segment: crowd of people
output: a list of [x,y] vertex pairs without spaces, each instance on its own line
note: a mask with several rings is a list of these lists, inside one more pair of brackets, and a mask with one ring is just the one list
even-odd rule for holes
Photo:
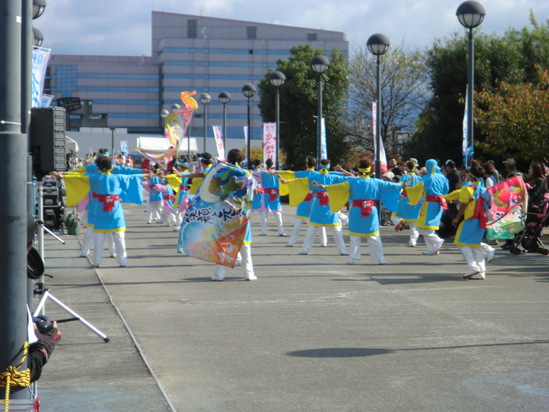
[[[313,246],[315,235],[319,233],[320,247],[327,247],[326,228],[332,228],[333,238],[340,255],[348,257],[347,264],[354,264],[361,259],[361,239],[366,238],[371,259],[386,265],[379,225],[382,206],[393,212],[391,218],[396,230],[409,229],[408,247],[416,247],[421,237],[426,247],[422,253],[427,256],[438,255],[444,242],[452,239],[460,249],[467,264],[463,279],[485,279],[486,264],[494,258],[495,247],[484,239],[484,226],[486,211],[491,200],[486,190],[506,179],[523,175],[529,192],[528,217],[541,207],[547,190],[547,171],[541,162],[532,162],[526,175],[518,171],[514,158],[505,159],[499,172],[493,162],[476,159],[459,167],[451,159],[442,163],[435,159],[428,159],[422,167],[414,157],[406,161],[389,160],[387,172],[379,180],[372,176],[372,155],[363,155],[355,167],[332,166],[329,159],[316,160],[313,156],[308,156],[306,171],[276,171],[270,158],[262,166],[259,160],[254,160],[250,168],[254,181],[254,197],[251,205],[252,219],[259,219],[262,237],[268,233],[268,216],[273,215],[279,237],[286,237],[282,216],[281,190],[286,186],[290,205],[297,207],[287,247],[296,245],[302,223],[309,224],[299,254],[307,255]],[[124,160],[109,155],[106,149],[101,149],[93,163],[57,176],[66,179],[83,173],[90,176],[90,191],[87,204],[87,229],[80,256],[87,256],[92,242],[95,246],[92,264],[100,268],[105,237],[109,242],[111,254],[123,268],[128,265],[123,233],[125,229],[121,201],[134,201],[139,204],[143,192],[148,193],[145,218],[146,224],[159,223],[180,231],[186,209],[215,160],[209,153],[200,154],[198,164],[190,164],[187,158],[143,162],[140,168],[119,165]],[[246,240],[243,261],[245,279],[256,280],[251,260],[251,232]],[[242,153],[236,150],[229,152],[230,162],[237,166],[242,163]],[[224,280],[225,269],[217,267],[211,280]],[[349,253],[343,235],[343,226],[348,226]],[[177,246],[177,253],[185,253],[181,238]],[[501,246],[508,249],[510,240]]]

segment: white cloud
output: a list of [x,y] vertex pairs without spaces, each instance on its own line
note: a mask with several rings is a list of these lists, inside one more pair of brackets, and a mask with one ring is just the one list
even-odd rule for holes
[[[351,50],[363,46],[370,35],[377,32],[386,34],[393,44],[404,44],[410,47],[429,46],[434,39],[465,31],[458,22],[455,13],[461,1],[451,2],[447,0],[386,0],[382,2],[374,0],[313,0],[266,2],[243,0],[205,0],[192,3],[170,0],[131,1],[127,0],[95,0],[91,3],[71,0],[53,0],[48,2],[47,9],[42,17],[34,21],[34,25],[42,31],[45,37],[43,46],[52,48],[56,54],[150,55],[151,31],[151,14],[152,10],[288,25],[346,32]],[[521,28],[529,24],[529,13],[532,8],[539,22],[545,22],[549,16],[549,2],[545,0],[480,0],[488,13],[481,27],[484,32],[502,34],[508,27]]]

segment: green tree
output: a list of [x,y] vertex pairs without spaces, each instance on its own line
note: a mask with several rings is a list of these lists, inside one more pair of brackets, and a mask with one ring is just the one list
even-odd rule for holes
[[547,71],[538,70],[538,78],[535,83],[509,84],[503,82],[498,89],[493,92],[484,90],[476,95],[477,106],[475,110],[475,117],[478,127],[485,136],[484,140],[477,145],[487,153],[501,157],[513,157],[518,160],[549,159],[549,76]]
[[[449,158],[458,161],[462,159],[461,149],[462,127],[467,79],[467,53],[468,41],[467,36],[455,34],[451,37],[436,41],[428,52],[427,65],[431,79],[432,97],[427,107],[420,115],[416,130],[407,148],[408,154],[423,160],[431,156],[443,160]],[[549,67],[549,28],[547,24],[540,26],[532,14],[530,27],[526,27],[521,30],[510,29],[504,36],[486,35],[475,31],[475,80],[474,89],[492,92],[498,89],[503,82],[509,85],[531,82],[535,76],[535,66]],[[475,138],[475,155],[489,155],[488,146],[482,144],[484,137],[481,129],[476,127],[474,132]]]
[[[400,46],[390,50],[380,58],[381,116],[381,135],[387,152],[394,156],[402,152],[400,135],[411,133],[414,128],[417,117],[427,104],[430,93],[428,87],[428,75],[425,69],[426,54],[421,50],[409,51]],[[376,97],[376,58],[368,50],[360,49],[349,64],[349,87],[350,93],[349,128],[348,133],[352,146],[359,150],[373,151],[372,114],[372,104]]]
[[[318,100],[317,95],[317,89],[318,75],[311,70],[310,63],[314,56],[324,54],[323,50],[314,49],[309,45],[302,45],[291,48],[289,60],[278,60],[276,70],[285,74],[286,81],[280,88],[280,149],[286,154],[286,167],[294,170],[303,169],[307,155],[316,156],[316,141],[317,137],[316,121]],[[339,162],[346,156],[348,145],[345,140],[345,133],[342,121],[346,108],[345,99],[347,95],[347,58],[335,48],[329,57],[330,63],[328,70],[323,76],[323,115],[325,119],[328,151],[328,155],[334,165]],[[259,108],[264,122],[275,122],[275,88],[270,84],[269,77],[273,71],[269,71],[259,83]]]

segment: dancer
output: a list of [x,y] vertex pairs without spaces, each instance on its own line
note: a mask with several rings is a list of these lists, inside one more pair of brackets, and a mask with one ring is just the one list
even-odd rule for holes
[[[341,225],[338,214],[331,211],[328,196],[325,190],[316,185],[311,184],[313,181],[321,185],[331,183],[329,173],[330,163],[330,159],[322,159],[319,166],[319,171],[311,173],[305,180],[308,186],[302,197],[304,199],[309,190],[315,191],[315,196],[312,203],[309,224],[301,250],[299,255],[307,255],[312,248],[314,237],[320,227],[332,227],[334,239],[340,255],[348,256],[341,231]],[[302,179],[295,179],[296,184],[299,185]]]
[[422,235],[427,246],[427,250],[422,253],[425,255],[438,255],[443,244],[444,240],[437,236],[435,232],[439,227],[441,217],[443,211],[446,207],[446,201],[442,196],[448,193],[449,186],[447,178],[441,173],[439,168],[435,159],[429,159],[426,163],[426,173],[418,184],[405,189],[412,205],[418,204],[422,197],[425,196],[425,200],[420,209],[419,217],[417,223],[418,232]]
[[[124,235],[125,229],[125,221],[121,201],[142,204],[141,189],[142,174],[125,175],[112,173],[113,166],[108,156],[102,156],[97,164],[99,173],[88,173],[84,176],[77,174],[68,174],[64,177],[67,184],[67,196],[69,200],[69,192],[74,190],[75,193],[87,193],[91,187],[92,195],[92,201],[89,209],[94,218],[93,228],[94,232],[94,243],[93,266],[99,268],[102,261],[105,233],[112,233],[116,254],[116,260],[121,267],[127,267],[127,258]],[[67,200],[68,206],[72,204]]]
[[262,196],[262,202],[260,211],[261,221],[261,229],[260,236],[266,236],[268,230],[267,217],[268,213],[272,213],[275,219],[279,235],[283,237],[286,236],[283,225],[282,218],[282,206],[280,200],[279,185],[280,183],[272,159],[268,158],[265,163],[266,166],[266,170],[260,170],[261,186],[263,190]]
[[[482,240],[484,237],[487,218],[487,211],[491,202],[491,196],[486,190],[483,180],[484,170],[477,162],[473,160],[468,170],[467,176],[469,183],[465,186],[451,193],[445,197],[449,200],[459,201],[460,205],[456,216],[452,222],[455,226],[459,224],[454,243],[459,246],[463,256],[467,264],[467,271],[462,277],[463,279],[482,280],[486,278],[486,258],[481,246]],[[463,221],[459,222],[463,216]]]
[[[309,220],[313,201],[315,194],[314,190],[310,190],[304,200],[297,205],[296,214],[292,225],[293,229],[286,247],[292,247],[296,242],[301,226]],[[308,177],[311,173],[315,171],[316,163],[316,158],[312,156],[307,156],[306,161],[306,169],[302,171],[293,172],[294,178],[299,178]],[[326,248],[327,244],[326,228],[321,226],[319,231],[320,245]],[[281,183],[287,183],[287,180],[281,177]]]
[[161,184],[162,174],[162,170],[158,167],[155,172],[155,176],[151,177],[148,181],[143,183],[143,188],[148,192],[149,198],[147,203],[146,216],[146,223],[150,224],[153,222],[158,223],[162,223],[162,213],[164,201],[163,200],[163,193],[160,191],[155,189],[156,185]]
[[347,263],[352,264],[361,258],[360,246],[362,236],[367,238],[371,258],[383,265],[387,263],[384,256],[382,243],[379,231],[379,214],[376,202],[381,201],[390,210],[396,210],[397,205],[401,190],[408,183],[396,183],[375,178],[362,178],[351,176],[337,176],[331,175],[329,179],[332,183],[326,184],[311,183],[321,189],[326,189],[329,196],[331,211],[336,211],[342,208],[349,199],[352,203],[349,213],[350,255]]
[[[420,209],[422,204],[422,200],[415,205],[411,205],[406,191],[402,191],[398,204],[397,210],[394,217],[395,227],[395,231],[401,231],[405,222],[407,223],[410,231],[408,246],[412,247],[416,246],[419,235],[417,228],[417,221],[419,217]],[[406,163],[407,173],[401,176],[400,181],[408,183],[409,187],[415,186],[421,179],[415,172],[417,171],[415,163],[410,160]]]

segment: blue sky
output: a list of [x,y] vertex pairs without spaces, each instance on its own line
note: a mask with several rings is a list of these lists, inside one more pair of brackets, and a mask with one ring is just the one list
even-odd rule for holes
[[[95,0],[86,2],[73,0],[47,0],[47,9],[42,17],[34,21],[34,26],[42,31],[44,38],[43,47],[51,48],[54,54],[127,55],[151,55],[151,11],[158,11],[242,20],[345,32],[350,43],[350,51],[363,48],[370,35],[379,32],[388,36],[394,45],[403,45],[410,48],[430,46],[435,38],[442,38],[456,32],[465,33],[454,14],[462,1],[436,0],[291,0],[266,1],[250,0],[198,0],[191,2],[168,0]],[[543,23],[549,19],[549,0],[481,0],[486,10],[486,17],[481,27],[483,32],[502,34],[508,27],[519,28],[529,24],[530,10],[533,10],[538,22]]]

